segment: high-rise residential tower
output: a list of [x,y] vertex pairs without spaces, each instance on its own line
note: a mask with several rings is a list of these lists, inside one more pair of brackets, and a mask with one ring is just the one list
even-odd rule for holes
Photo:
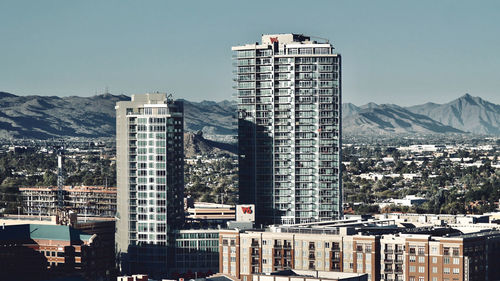
[[183,191],[184,187],[183,156],[183,102],[174,101],[165,94],[151,94],[133,95],[131,101],[121,101],[116,105],[117,192],[116,252],[123,273],[147,273],[153,276],[164,276],[168,268],[169,257],[168,250],[173,238],[172,231],[183,224]]
[[236,71],[236,85],[238,101],[239,190],[239,199],[241,203],[254,203],[256,207],[256,221],[262,223],[301,223],[336,219],[342,216],[340,160],[341,150],[341,58],[328,41],[312,41],[309,36],[293,34],[278,34],[276,35],[263,35],[261,44],[257,43],[233,47]]

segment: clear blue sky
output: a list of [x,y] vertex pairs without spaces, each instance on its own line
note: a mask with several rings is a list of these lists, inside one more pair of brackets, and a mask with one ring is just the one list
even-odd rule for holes
[[161,91],[173,92],[176,97],[192,100],[220,100],[232,98],[232,75],[231,46],[258,41],[263,33],[300,33],[329,38],[343,57],[343,100],[359,105],[369,102],[409,105],[431,101],[441,103],[447,102],[468,92],[474,96],[480,96],[492,102],[500,103],[500,1],[330,1],[104,1],[0,0],[0,90],[20,95],[74,95],[89,96],[103,92],[107,85],[112,94],[128,94]]

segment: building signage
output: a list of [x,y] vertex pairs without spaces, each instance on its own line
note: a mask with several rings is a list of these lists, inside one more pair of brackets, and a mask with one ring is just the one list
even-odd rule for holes
[[244,206],[241,207],[243,214],[252,214],[253,212],[251,207],[242,207]]
[[236,220],[242,222],[254,222],[255,220],[255,205],[251,204],[246,204],[248,205],[237,205],[236,208]]

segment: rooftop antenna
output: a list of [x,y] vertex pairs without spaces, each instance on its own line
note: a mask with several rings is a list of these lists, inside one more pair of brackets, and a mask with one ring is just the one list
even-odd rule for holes
[[64,178],[63,172],[64,152],[64,146],[63,144],[58,151],[58,159],[57,180],[57,188],[58,186],[57,192],[58,208],[62,210],[64,206],[64,196],[63,192]]

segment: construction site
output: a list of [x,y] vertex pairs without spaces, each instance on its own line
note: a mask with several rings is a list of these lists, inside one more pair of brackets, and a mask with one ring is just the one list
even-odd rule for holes
[[56,214],[58,210],[71,210],[82,216],[114,217],[116,212],[116,197],[117,191],[116,187],[100,186],[72,186],[64,185],[65,174],[64,169],[64,147],[58,150],[57,186],[40,186],[19,188],[23,202],[22,213],[28,215],[50,216]]

